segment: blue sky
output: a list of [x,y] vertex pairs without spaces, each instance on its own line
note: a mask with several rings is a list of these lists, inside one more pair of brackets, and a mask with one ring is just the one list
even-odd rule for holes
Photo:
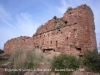
[[18,37],[21,36],[29,36],[31,37],[35,32],[38,27],[42,24],[43,24],[49,20],[53,18],[52,17],[56,15],[58,17],[62,17],[64,12],[66,11],[68,7],[73,7],[73,8],[83,4],[86,4],[91,7],[92,11],[93,9],[94,16],[95,20],[94,18],[96,29],[96,36],[98,45],[100,45],[100,25],[99,27],[100,23],[99,21],[100,19],[100,0],[0,0],[0,48],[3,49],[4,43],[8,40],[12,38]]

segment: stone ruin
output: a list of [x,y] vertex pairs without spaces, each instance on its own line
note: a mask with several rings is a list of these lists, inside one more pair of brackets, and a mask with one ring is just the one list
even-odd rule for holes
[[93,50],[97,48],[96,39],[95,31],[94,16],[92,11],[90,7],[85,4],[83,5],[76,7],[78,8],[73,8],[65,13],[63,16],[64,17],[58,18],[54,18],[50,20],[46,23],[45,24],[40,26],[36,32],[32,37],[24,36],[23,36],[9,40],[4,44],[4,52],[7,53],[5,52],[10,52],[17,49],[28,50],[34,50],[36,48],[40,48],[44,53],[48,51],[52,51],[51,50],[57,53],[62,52],[66,53],[67,54],[71,54],[73,55],[82,57],[84,53],[87,49],[89,50]]

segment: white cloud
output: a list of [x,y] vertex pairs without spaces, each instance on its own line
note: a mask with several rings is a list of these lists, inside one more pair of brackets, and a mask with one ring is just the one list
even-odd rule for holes
[[21,13],[14,16],[12,15],[8,12],[6,11],[8,10],[4,9],[4,8],[1,4],[0,6],[0,37],[1,35],[0,40],[0,48],[2,48],[4,43],[8,40],[16,37],[23,36],[32,36],[35,32],[35,31],[39,25],[38,23],[34,23],[32,19],[32,16],[27,13]]
[[63,14],[65,13],[65,12],[68,8],[69,7],[74,7],[78,5],[79,4],[75,1],[77,0],[60,0],[61,4],[62,5],[58,7],[58,11]]
[[66,2],[66,0],[59,0],[61,1],[61,5],[63,6],[58,7],[58,11],[63,14],[66,10],[68,6]]
[[29,36],[32,36],[33,34],[33,32],[34,34],[37,27],[39,24],[38,23],[34,23],[32,19],[31,20],[32,16],[26,13],[22,13],[19,15],[17,15],[17,21],[16,25],[18,28],[22,33],[22,35],[26,35],[25,34]]
[[11,27],[15,27],[8,22],[11,21],[12,21],[11,15],[7,12],[1,4],[0,5],[0,21],[1,21],[7,25]]

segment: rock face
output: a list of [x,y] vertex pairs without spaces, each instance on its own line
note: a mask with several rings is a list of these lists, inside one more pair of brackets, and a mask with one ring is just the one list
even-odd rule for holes
[[78,6],[77,8],[73,8],[73,9],[65,13],[62,18],[52,19],[50,20],[38,29],[36,33],[31,37],[27,37],[25,36],[12,39],[6,42],[4,46],[4,50],[5,52],[9,52],[13,50],[19,49],[28,50],[34,50],[34,48],[38,47],[42,49],[44,53],[46,51],[52,50],[56,52],[65,52],[67,54],[72,54],[78,56],[82,56],[84,53],[86,49],[92,50],[97,48],[96,41],[95,30],[94,32],[95,28],[94,21],[94,16],[91,9],[90,8],[90,7],[84,4],[85,5]]

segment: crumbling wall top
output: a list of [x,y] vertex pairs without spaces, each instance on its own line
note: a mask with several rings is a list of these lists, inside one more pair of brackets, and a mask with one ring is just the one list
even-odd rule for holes
[[[65,12],[62,18],[52,19],[48,21],[47,23],[44,24],[44,25],[42,25],[37,29],[36,33],[33,36],[50,31],[50,30],[57,29],[58,27],[57,27],[57,23],[59,26],[61,23],[63,26],[67,26],[68,24],[71,25],[71,24],[74,24],[74,22],[73,23],[70,21],[70,22],[66,21],[69,18],[71,20],[71,18],[73,18],[73,14],[74,16],[80,15],[80,14],[82,15],[83,14],[86,13],[88,10],[92,12],[91,8],[85,4],[82,5],[77,7],[77,8],[73,8],[71,10]],[[67,23],[69,23],[67,24]],[[65,23],[65,24],[64,24]],[[60,27],[59,28],[60,28]]]

